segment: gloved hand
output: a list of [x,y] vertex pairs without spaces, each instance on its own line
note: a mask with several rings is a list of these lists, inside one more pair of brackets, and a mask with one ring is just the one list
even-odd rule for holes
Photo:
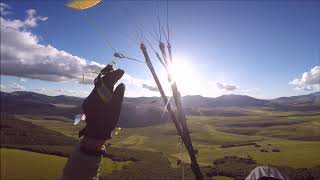
[[124,71],[119,69],[113,70],[112,65],[107,65],[101,72],[95,80],[95,86],[93,90],[89,96],[85,99],[82,106],[86,117],[86,127],[79,132],[79,136],[84,135],[85,138],[100,140],[104,141],[111,138],[111,134],[117,123],[118,122],[124,95],[125,87],[122,83],[117,86],[114,91],[114,86],[119,79],[124,75]]

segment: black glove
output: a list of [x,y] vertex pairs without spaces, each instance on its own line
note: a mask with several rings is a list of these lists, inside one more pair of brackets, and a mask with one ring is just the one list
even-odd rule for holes
[[107,65],[101,72],[95,80],[95,86],[93,90],[89,96],[84,100],[82,107],[86,116],[86,127],[78,133],[80,137],[83,135],[86,137],[95,139],[100,140],[106,140],[111,138],[111,133],[116,126],[119,119],[122,104],[124,95],[125,87],[122,83],[117,86],[114,91],[114,86],[119,79],[124,75],[124,71],[119,69],[115,70],[114,71],[112,65]]

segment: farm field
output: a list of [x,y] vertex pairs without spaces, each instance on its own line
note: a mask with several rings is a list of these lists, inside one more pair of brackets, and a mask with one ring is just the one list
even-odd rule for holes
[[[37,153],[19,150],[9,149],[1,149],[1,179],[27,179],[25,178],[32,179],[58,179],[61,177],[63,166],[66,162],[66,158],[56,156]],[[28,168],[31,166],[32,161],[32,168]]]
[[[9,149],[1,148],[1,179],[59,179],[62,174],[63,168],[68,158],[51,155],[43,154],[32,152],[20,150],[13,149]],[[101,164],[101,174],[105,174],[110,173],[115,170],[121,170],[124,165],[127,165],[131,162],[114,162],[107,158],[103,158]],[[32,161],[32,168],[30,168],[30,164]]]
[[[316,140],[320,137],[319,115],[303,117],[295,119],[291,117],[281,118],[277,118],[273,120],[268,120],[268,124],[271,122],[275,124],[266,128],[271,130],[265,130],[265,127],[256,128],[257,133],[248,135],[231,133],[224,130],[221,126],[240,122],[249,126],[255,123],[263,124],[268,117],[263,116],[258,117],[244,117],[238,118],[234,117],[230,118],[212,117],[189,117],[188,123],[195,148],[199,151],[198,158],[202,165],[211,165],[213,161],[224,156],[236,155],[243,157],[250,156],[259,163],[273,165],[282,165],[296,168],[311,167],[320,164],[320,156],[316,153],[320,151],[320,141]],[[118,138],[113,139],[114,146],[138,149],[160,150],[166,153],[172,161],[179,156],[178,152],[176,148],[178,140],[175,134],[175,130],[171,123],[145,128],[126,129]],[[247,146],[239,146],[227,148],[221,148],[222,145],[248,143],[251,142],[257,143],[261,147]],[[283,122],[293,122],[296,121],[296,124],[282,125]],[[273,149],[279,149],[281,152],[272,152]],[[269,151],[267,152],[260,152],[261,148]],[[233,131],[239,130],[233,127]],[[241,127],[239,131],[246,129]]]
[[[188,117],[188,122],[194,146],[198,151],[198,157],[199,161],[202,166],[211,165],[214,160],[227,156],[236,155],[242,157],[251,157],[260,164],[277,165],[286,166],[294,168],[310,168],[320,164],[320,156],[316,153],[320,151],[320,117],[319,112],[306,113],[298,112],[287,112],[271,111],[263,109],[247,109],[248,115],[237,117],[227,117],[213,116],[209,117],[201,116],[192,116]],[[176,161],[182,157],[184,161],[189,162],[186,150],[181,155],[177,149],[178,139],[174,126],[170,123],[146,127],[132,128],[124,128],[119,135],[114,137],[110,142],[112,147],[139,150],[157,152],[162,152],[170,161],[172,166],[176,167]],[[54,119],[44,121],[39,117],[28,117],[18,116],[19,119],[30,121],[35,124],[55,131],[58,131],[68,136],[76,137],[77,133],[81,126],[73,126],[71,122]],[[244,143],[256,143],[257,148],[253,145],[243,146],[237,146]],[[222,148],[222,146],[231,146],[233,147]],[[265,149],[268,152],[260,152]],[[281,152],[272,152],[278,150]]]

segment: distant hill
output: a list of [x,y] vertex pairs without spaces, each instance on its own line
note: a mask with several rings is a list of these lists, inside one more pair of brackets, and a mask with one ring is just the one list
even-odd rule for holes
[[[1,92],[1,112],[13,114],[30,115],[43,115],[62,116],[72,118],[77,114],[79,114],[81,111],[80,105],[83,99],[75,97],[63,96],[49,96],[32,92],[18,91],[10,93]],[[70,105],[75,105],[71,108],[62,108],[55,105],[56,104],[65,104],[67,103]]]
[[[316,92],[318,93],[313,93],[306,95],[287,97],[282,97],[274,99],[269,100],[261,99],[254,98],[246,95],[238,95],[232,94],[228,95],[224,95],[214,98],[209,97],[205,97],[198,95],[191,95],[182,97],[183,107],[188,108],[206,108],[229,107],[278,107],[282,106],[283,107],[288,106],[288,110],[292,106],[309,106],[307,107],[314,106],[320,106],[320,92]],[[125,102],[129,102],[137,106],[150,105],[163,106],[163,100],[159,97],[139,97],[137,98],[125,98]],[[171,104],[175,103],[171,98]]]
[[68,96],[63,95],[55,96],[50,96],[33,92],[21,91],[17,91],[11,93],[1,92],[1,100],[5,100],[10,99],[10,101],[29,101],[41,103],[54,104],[63,104],[76,105],[76,106],[81,104],[83,100],[83,98]]
[[1,138],[1,146],[20,145],[74,145],[77,141],[74,139],[66,136],[58,132],[54,131],[35,125],[30,122],[22,121],[23,120],[18,120],[11,116],[2,114],[0,124],[1,130],[0,128]]
[[270,101],[273,103],[284,105],[298,106],[302,106],[319,105],[320,103],[320,92],[316,92],[306,95],[295,96],[287,97],[281,97]]
[[[182,97],[182,99],[183,107],[188,108],[205,108],[226,107],[255,107],[268,106],[270,105],[270,101],[266,100],[256,99],[252,97],[243,95],[236,95],[233,94],[229,95],[224,95],[214,98],[209,97],[205,97],[198,95],[190,95]],[[163,104],[163,100],[159,97],[139,97],[137,98],[125,98],[125,102],[129,102],[134,104],[138,106],[151,104],[153,105],[157,105],[162,106]],[[170,101],[172,105],[174,102],[172,98],[171,97]]]
[[269,106],[269,102],[268,100],[264,100],[256,99],[252,97],[244,95],[236,95],[233,94],[229,95],[223,95],[213,99],[213,106],[222,107],[231,107],[229,106],[238,107],[256,107]]
[[[197,108],[230,107],[259,107],[277,105],[290,105],[294,106],[299,105],[320,105],[320,92],[316,92],[306,95],[295,96],[287,97],[281,97],[274,99],[268,100],[258,99],[245,95],[238,95],[232,94],[228,95],[224,95],[214,98],[209,97],[205,97],[198,95],[190,95],[182,97],[183,106],[187,108]],[[1,92],[1,101],[10,102],[29,102],[43,104],[64,104],[68,105],[81,106],[84,98],[61,95],[57,96],[49,96],[47,95],[24,91],[17,91],[11,93]],[[159,97],[125,97],[124,102],[132,105],[138,107],[147,105],[158,106],[163,106],[163,100]],[[173,101],[171,98],[171,104]]]
[[137,106],[137,107],[147,105],[158,106],[162,106],[163,104],[163,102],[161,98],[159,97],[133,97],[135,98],[129,97],[125,97],[124,100],[125,103],[127,103]]
[[[69,118],[71,122],[76,115],[83,112],[81,106],[84,99],[82,98],[67,96],[49,96],[32,92],[18,91],[10,93],[1,92],[1,113],[15,114],[20,115],[50,116],[61,116]],[[162,123],[168,121],[168,117],[167,113],[163,111],[163,106],[161,106],[161,99],[157,97],[153,98],[125,98],[125,101],[122,106],[121,114],[119,122],[119,125],[123,127],[129,127],[146,126],[154,124]],[[70,107],[65,105],[73,105]]]
[[[320,109],[320,92],[317,92],[306,95],[287,97],[282,97],[270,100],[257,99],[249,96],[241,95],[224,95],[214,98],[199,96],[184,96],[182,99],[184,108],[187,115],[195,115],[210,116],[214,115],[219,116],[240,116],[246,113],[238,110],[237,112],[224,111],[223,108],[230,107],[265,107],[272,108],[275,110],[282,110],[286,111],[297,110],[304,111]],[[83,98],[67,96],[49,96],[32,92],[19,91],[10,93],[1,92],[1,112],[12,114],[26,115],[51,116],[61,116],[66,117],[72,120],[76,114],[83,112],[81,106],[84,99]],[[159,97],[138,97],[136,98],[125,98],[122,109],[120,118],[119,125],[123,127],[129,127],[146,126],[165,122],[169,120],[168,115],[164,110],[164,105],[162,99]],[[171,97],[171,104],[175,103],[174,102]]]
[[182,99],[183,106],[186,108],[193,108],[197,107],[199,108],[208,107],[212,107],[213,103],[213,102],[215,98],[211,98],[205,97],[198,95],[192,95],[194,96],[188,95],[190,96],[184,96]]
[[243,95],[236,95],[232,94],[228,95],[224,95],[214,98],[203,97],[198,95],[194,96],[186,96],[182,98],[183,104],[184,107],[189,109],[191,108],[195,109],[196,108],[207,108],[230,107],[268,107],[281,110],[316,110],[320,108],[320,92],[316,92],[306,95],[295,96],[289,97],[282,97],[270,100],[258,99],[249,96]]

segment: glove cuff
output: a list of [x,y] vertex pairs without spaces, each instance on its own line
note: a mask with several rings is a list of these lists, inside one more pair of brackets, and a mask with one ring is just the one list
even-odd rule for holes
[[100,128],[96,126],[92,127],[89,125],[87,125],[84,130],[83,135],[86,137],[98,140],[102,140],[105,141],[109,139],[111,139],[111,137],[112,129],[106,128]]
[[84,136],[89,138],[99,140],[103,140],[105,141],[111,139],[111,133],[105,134],[90,133],[85,133],[85,134]]
[[81,141],[80,146],[80,150],[84,153],[88,155],[98,156],[103,155],[106,151],[104,144],[106,142],[103,140],[98,140],[86,137],[84,137]]

